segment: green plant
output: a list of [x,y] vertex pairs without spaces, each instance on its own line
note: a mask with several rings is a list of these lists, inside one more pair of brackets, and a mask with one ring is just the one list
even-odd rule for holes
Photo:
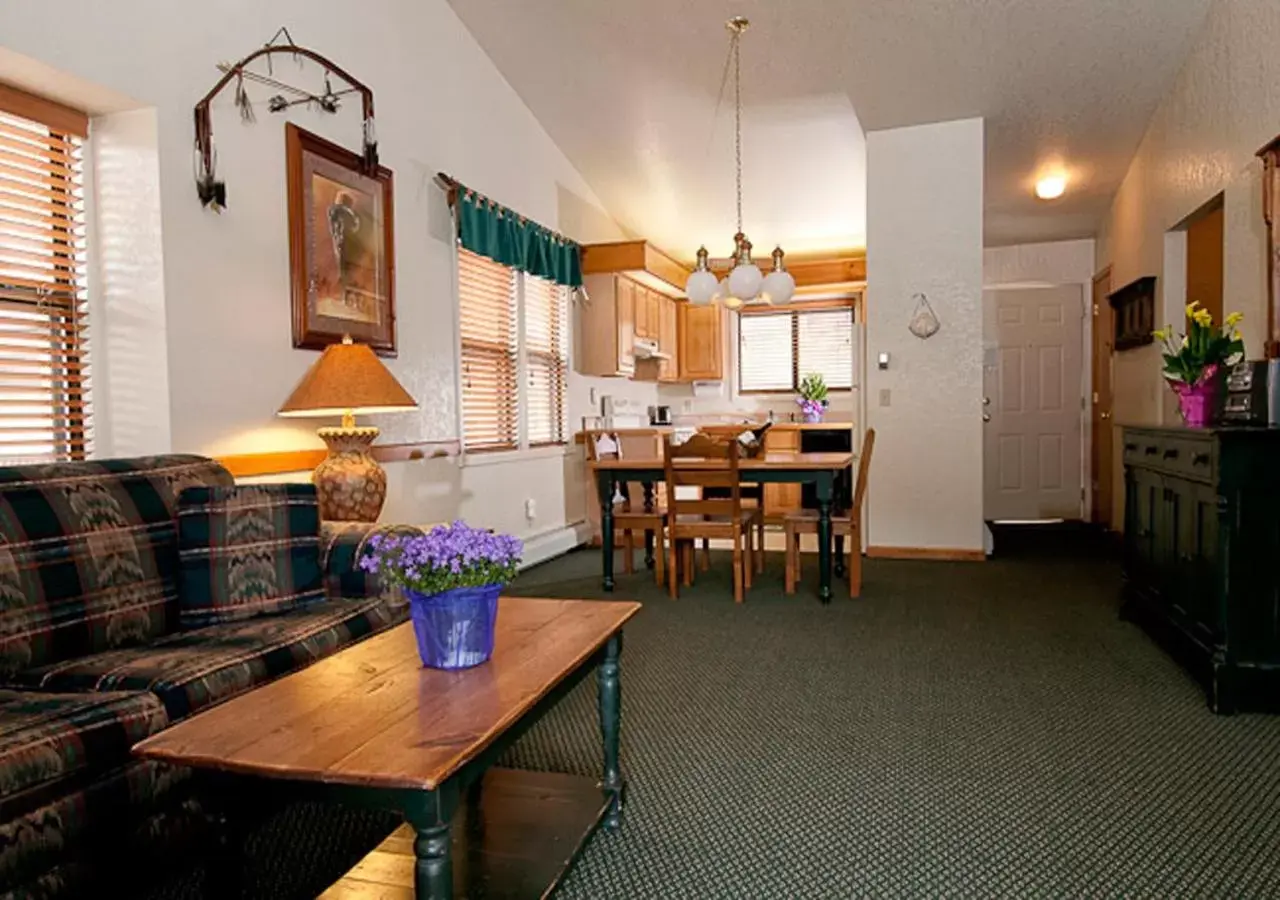
[[802,399],[822,404],[824,408],[827,404],[828,389],[821,373],[810,373],[803,378],[799,387],[799,394]]
[[1237,312],[1229,313],[1222,326],[1216,326],[1209,312],[1194,302],[1186,307],[1189,324],[1188,331],[1185,335],[1175,332],[1172,325],[1152,333],[1162,344],[1163,376],[1171,382],[1194,386],[1212,378],[1223,365],[1235,365],[1244,355],[1244,345],[1237,327],[1244,315]]

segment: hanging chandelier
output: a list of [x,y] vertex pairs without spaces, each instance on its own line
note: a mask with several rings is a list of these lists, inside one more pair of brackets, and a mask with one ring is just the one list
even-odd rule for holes
[[742,35],[750,25],[745,17],[734,17],[725,24],[731,35],[725,70],[726,79],[730,65],[733,71],[735,110],[735,142],[737,230],[735,235],[732,267],[726,279],[719,280],[710,267],[708,250],[704,245],[697,251],[697,263],[686,284],[686,293],[690,302],[696,306],[720,302],[730,309],[738,309],[746,303],[784,304],[790,301],[795,291],[795,281],[784,265],[784,252],[779,246],[772,253],[773,269],[766,277],[752,259],[752,245],[743,231],[742,200],[742,118],[740,44]]

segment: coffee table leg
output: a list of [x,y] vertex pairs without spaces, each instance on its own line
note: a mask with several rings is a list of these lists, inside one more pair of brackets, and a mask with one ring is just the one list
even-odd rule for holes
[[620,631],[607,641],[605,657],[598,671],[599,701],[600,720],[604,754],[604,771],[601,788],[611,795],[610,805],[605,815],[604,825],[607,830],[615,830],[621,826],[621,816],[625,798],[625,782],[620,772],[619,757],[620,723],[621,715],[620,656],[622,645],[622,636]]
[[415,895],[418,900],[451,900],[453,893],[453,883],[450,830],[448,822],[431,826],[418,828],[414,848],[416,860],[415,869]]

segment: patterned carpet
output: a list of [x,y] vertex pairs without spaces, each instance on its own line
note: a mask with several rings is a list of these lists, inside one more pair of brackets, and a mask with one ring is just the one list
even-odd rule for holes
[[[778,557],[741,607],[734,608],[723,558],[674,604],[643,574],[620,578],[619,599],[639,599],[647,605],[628,629],[623,659],[623,766],[630,781],[627,817],[621,833],[596,835],[558,896],[567,900],[611,898],[1078,897],[1280,897],[1280,716],[1213,717],[1196,685],[1134,626],[1117,620],[1118,569],[1085,538],[1069,533],[1004,542],[1018,550],[985,564],[869,562],[862,600],[820,606],[810,593],[784,597]],[[386,834],[385,819],[308,806],[285,811],[256,834],[249,861],[259,897],[303,896]],[[586,683],[515,747],[507,764],[594,775],[600,765],[593,685]],[[525,573],[512,591],[529,596],[600,597],[597,555],[581,551]],[[154,897],[198,896],[190,874],[165,886]],[[325,849],[308,862],[301,858],[311,843]]]

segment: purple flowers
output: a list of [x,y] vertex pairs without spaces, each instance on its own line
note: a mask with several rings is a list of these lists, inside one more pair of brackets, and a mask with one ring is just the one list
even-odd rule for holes
[[423,536],[407,537],[391,535],[375,535],[369,539],[368,550],[358,563],[363,571],[377,574],[390,583],[424,594],[436,594],[453,588],[507,583],[513,580],[524,546],[518,538],[471,527],[459,520],[450,525],[439,525]]

